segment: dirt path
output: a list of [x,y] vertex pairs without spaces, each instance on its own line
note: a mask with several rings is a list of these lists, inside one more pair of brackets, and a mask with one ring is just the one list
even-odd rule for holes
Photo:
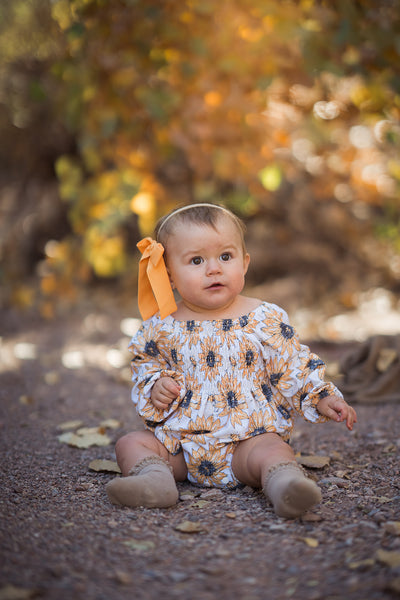
[[[13,600],[36,597],[51,600],[123,600],[160,598],[194,599],[237,598],[244,599],[359,600],[388,599],[400,597],[400,550],[399,405],[358,406],[359,423],[352,435],[339,425],[310,425],[300,421],[292,442],[297,452],[327,456],[331,463],[324,468],[308,470],[323,488],[323,503],[302,520],[286,521],[275,516],[265,498],[249,488],[232,492],[202,489],[186,484],[180,484],[181,502],[169,510],[115,508],[109,504],[103,486],[114,474],[90,470],[89,465],[96,458],[114,460],[113,444],[120,435],[138,426],[129,397],[129,386],[120,365],[127,339],[120,331],[118,318],[96,314],[52,324],[20,318],[11,313],[3,315],[0,382],[1,482],[0,507],[0,600]],[[60,425],[72,420],[100,429],[112,441],[103,447],[75,448],[59,441]]]

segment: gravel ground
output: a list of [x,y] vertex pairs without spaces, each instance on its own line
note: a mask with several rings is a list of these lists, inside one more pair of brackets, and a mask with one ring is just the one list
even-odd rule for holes
[[[328,457],[330,463],[321,468],[308,468],[309,475],[321,484],[324,501],[302,519],[286,521],[276,516],[264,496],[249,488],[228,492],[180,484],[180,503],[169,509],[133,509],[112,507],[105,494],[105,485],[116,473],[92,470],[89,466],[94,459],[115,460],[114,443],[119,436],[139,426],[130,401],[126,369],[126,337],[121,334],[117,317],[92,314],[83,319],[74,316],[54,324],[9,313],[2,314],[2,331],[0,383],[1,481],[0,508],[0,600],[15,600],[34,597],[49,600],[112,600],[165,598],[192,599],[238,598],[242,599],[363,600],[400,598],[400,514],[399,441],[400,404],[356,405],[359,421],[353,433],[338,424],[312,425],[299,421],[291,444],[300,455]],[[78,448],[59,441],[60,435],[83,426],[97,429],[106,445]],[[324,345],[316,348],[329,364],[342,353],[344,347]]]

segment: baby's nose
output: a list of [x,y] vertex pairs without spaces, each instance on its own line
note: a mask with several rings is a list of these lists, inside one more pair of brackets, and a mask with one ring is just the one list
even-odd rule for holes
[[209,259],[207,263],[207,272],[211,274],[218,272],[220,272],[220,263],[218,260],[214,259]]

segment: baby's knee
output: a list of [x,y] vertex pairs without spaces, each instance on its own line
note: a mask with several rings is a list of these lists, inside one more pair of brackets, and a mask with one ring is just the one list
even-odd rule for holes
[[135,431],[127,434],[118,439],[115,446],[115,450],[117,455],[125,453],[126,449],[130,449],[133,447],[139,447],[145,445],[147,437],[145,434],[150,433],[146,431]]
[[136,449],[145,448],[157,453],[157,449],[160,444],[155,436],[152,432],[147,430],[143,431],[134,431],[124,435],[116,442],[115,450],[117,457],[123,455]]

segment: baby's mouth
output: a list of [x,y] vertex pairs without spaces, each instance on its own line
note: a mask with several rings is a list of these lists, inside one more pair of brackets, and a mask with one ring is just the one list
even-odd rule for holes
[[217,282],[218,283],[214,283],[207,287],[207,289],[218,289],[224,286],[222,284]]

